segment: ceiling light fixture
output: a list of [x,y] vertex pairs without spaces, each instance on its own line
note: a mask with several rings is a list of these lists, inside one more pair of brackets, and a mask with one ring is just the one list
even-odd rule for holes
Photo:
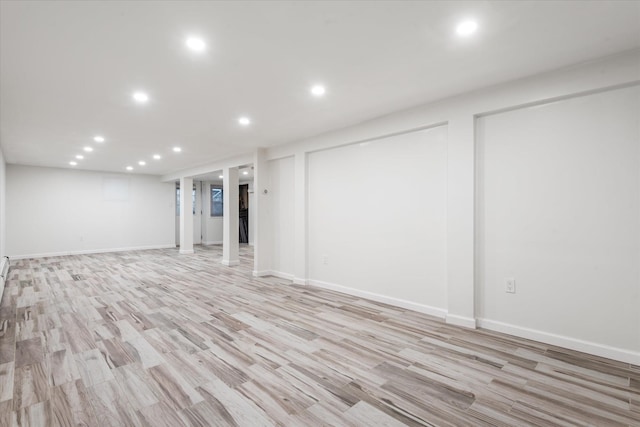
[[93,148],[88,146],[86,146],[82,149],[86,152],[92,152],[93,150]]
[[132,171],[134,168],[131,166],[127,166],[126,169],[128,171]]
[[99,143],[103,143],[105,140],[106,139],[102,136],[100,136],[98,135],[93,138],[95,142]]
[[326,91],[326,88],[322,85],[314,85],[310,90],[311,94],[317,97],[321,97],[325,95]]
[[244,116],[238,119],[238,123],[243,126],[247,126],[250,125],[251,121],[248,117]]
[[139,160],[138,164],[141,166],[145,166],[146,164],[146,162],[141,160],[140,162]]
[[243,175],[248,175],[248,171],[243,171]]
[[141,104],[147,103],[149,99],[149,95],[144,92],[139,91],[134,93],[133,94],[132,96],[135,101]]
[[469,36],[476,32],[478,28],[478,25],[476,21],[472,20],[465,20],[458,24],[456,28],[456,33],[460,36],[464,37]]
[[71,161],[68,163],[72,166],[76,166],[77,164],[78,163],[74,161]]
[[192,51],[197,52],[203,52],[206,48],[206,43],[201,38],[195,37],[190,37],[186,39],[185,43],[188,48]]
[[183,150],[179,147],[173,147],[173,151],[177,153],[181,152]]
[[153,159],[158,160],[162,159],[160,158],[162,157],[158,154],[154,154],[153,157]]
[[75,158],[80,160],[84,159],[84,156],[82,155],[76,155]]

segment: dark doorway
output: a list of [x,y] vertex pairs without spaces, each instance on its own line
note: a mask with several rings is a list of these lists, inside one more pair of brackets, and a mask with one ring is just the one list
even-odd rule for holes
[[239,186],[239,243],[249,243],[249,203],[248,184],[244,184]]

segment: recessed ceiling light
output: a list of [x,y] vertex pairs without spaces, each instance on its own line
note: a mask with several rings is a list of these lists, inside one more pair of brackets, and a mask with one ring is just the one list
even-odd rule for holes
[[134,93],[133,94],[132,96],[135,101],[142,104],[148,102],[149,98],[148,94],[147,94],[144,92],[139,91]]
[[222,179],[223,179],[223,175],[219,175],[219,178]]
[[173,151],[177,153],[182,151],[183,150],[179,147],[173,147]]
[[326,88],[322,85],[314,85],[310,90],[311,94],[317,97],[319,97],[324,96],[326,92]]
[[99,136],[99,135],[93,138],[95,142],[102,143],[106,140],[105,139],[103,136]]
[[131,166],[127,166],[126,169],[128,171],[132,171],[134,168]]
[[243,175],[248,175],[248,171],[243,171]]
[[478,28],[478,25],[476,21],[472,20],[465,20],[457,25],[456,29],[456,33],[460,36],[466,37],[474,33],[475,33]]
[[154,154],[153,157],[153,159],[157,160],[161,159],[161,156],[158,154]]
[[76,166],[77,164],[78,163],[74,161],[71,161],[68,163],[72,166]]
[[84,159],[84,156],[82,155],[76,155],[75,158],[80,160]]
[[206,43],[201,38],[195,37],[190,37],[188,38],[187,38],[185,43],[187,47],[191,50],[195,52],[203,52],[206,48]]
[[86,146],[82,149],[86,152],[92,152],[93,150],[93,148],[88,146]]
[[238,123],[243,126],[248,126],[251,122],[251,121],[248,117],[244,116],[238,119]]
[[137,163],[141,166],[145,166],[146,164],[146,162],[144,161],[140,161]]

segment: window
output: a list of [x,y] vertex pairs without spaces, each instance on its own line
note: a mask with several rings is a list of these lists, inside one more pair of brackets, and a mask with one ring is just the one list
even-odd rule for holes
[[180,214],[180,189],[179,185],[176,185],[176,216],[179,216]]
[[[180,216],[180,186],[176,184],[176,216]],[[192,212],[195,216],[196,206],[196,188],[194,184],[192,194]]]
[[217,185],[211,185],[211,208],[210,212],[212,217],[223,217],[223,191],[221,186]]

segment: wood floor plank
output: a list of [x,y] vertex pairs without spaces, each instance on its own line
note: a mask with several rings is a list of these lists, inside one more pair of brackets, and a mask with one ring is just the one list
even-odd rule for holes
[[0,306],[0,426],[274,426],[482,426],[640,426],[640,367],[490,331],[459,328],[432,317],[394,306],[270,277],[253,278],[252,247],[241,245],[241,265],[230,268],[221,265],[221,246],[196,247],[196,253],[186,257],[171,249],[13,260]]

